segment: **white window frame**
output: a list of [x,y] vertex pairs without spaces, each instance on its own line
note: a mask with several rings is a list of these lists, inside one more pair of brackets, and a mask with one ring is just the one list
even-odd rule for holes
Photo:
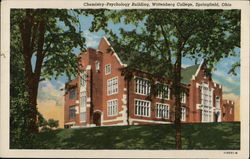
[[82,72],[80,78],[80,82],[81,86],[84,86],[82,87],[86,86],[87,82],[86,84],[87,80],[87,76],[86,72]]
[[[168,96],[164,97],[164,99],[169,100],[170,100],[170,85],[167,84],[163,86],[164,88],[163,89],[166,89],[167,88],[167,95]],[[159,90],[156,97],[162,99],[163,99],[163,91],[161,90]],[[165,91],[166,91],[166,90],[165,90]]]
[[186,121],[186,107],[181,107],[181,121]]
[[[135,99],[134,102],[134,112],[135,116],[150,117],[151,115],[151,102],[149,101],[139,99]],[[141,105],[138,105],[139,104]]]
[[96,72],[98,72],[100,69],[100,62],[99,61],[95,61]]
[[82,91],[84,92],[80,92],[80,107],[82,108],[86,107],[87,103],[87,100],[86,91]]
[[136,77],[134,78],[135,86],[135,93],[140,95],[144,95],[148,96],[150,94],[151,88],[150,81],[148,79],[140,77]]
[[216,96],[215,101],[216,108],[220,108],[220,96]]
[[[111,64],[107,64],[106,66],[105,64],[105,75],[107,75],[111,74]],[[108,70],[108,68],[109,68],[109,69]]]
[[202,107],[203,105],[201,112],[202,110],[202,122],[213,122],[213,92],[211,88],[209,88],[209,84],[204,82],[201,85],[201,101]]
[[107,116],[117,116],[118,114],[118,99],[111,99],[113,100],[108,100],[107,103]]
[[182,92],[181,95],[181,103],[186,103],[186,96],[187,96],[185,92]]
[[[118,76],[116,77],[114,77],[107,80],[107,95],[119,94],[118,93],[119,89],[119,85]],[[114,81],[117,80],[117,82]]]
[[[86,122],[87,114],[86,112],[80,112],[80,122]],[[85,115],[84,116],[84,114],[85,114]]]
[[170,115],[170,105],[168,104],[160,103],[156,103],[156,118],[160,118],[169,119]]

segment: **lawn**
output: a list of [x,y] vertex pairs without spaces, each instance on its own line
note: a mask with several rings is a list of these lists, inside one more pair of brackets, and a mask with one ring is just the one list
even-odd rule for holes
[[[170,149],[168,150],[175,149],[175,130],[173,124],[166,125],[147,125],[125,126],[97,127],[54,130],[47,132],[42,132],[37,135],[35,144],[33,148],[38,149]],[[187,124],[182,124],[182,145],[183,149],[197,149],[212,150],[216,149],[223,150],[227,149],[234,150],[240,150],[240,122],[235,122],[233,123],[209,123]]]

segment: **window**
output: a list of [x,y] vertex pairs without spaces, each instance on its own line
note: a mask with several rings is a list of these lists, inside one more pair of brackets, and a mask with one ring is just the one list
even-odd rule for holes
[[105,75],[107,75],[111,73],[111,65],[109,64],[108,63],[105,67]]
[[86,112],[81,112],[80,115],[80,122],[82,122],[86,121]]
[[85,91],[80,93],[81,94],[80,97],[80,107],[86,107],[87,98],[86,97],[86,92]]
[[100,69],[100,63],[101,62],[97,61],[95,63],[96,68],[96,72],[98,72]]
[[69,109],[69,119],[74,119],[76,116],[76,106],[70,106]]
[[149,95],[150,93],[150,88],[151,88],[149,80],[148,80],[141,78],[137,77],[135,80],[136,82],[136,88],[135,92],[139,94],[145,95]]
[[162,98],[167,99],[169,100],[170,98],[170,86],[168,85],[163,85],[162,89],[159,83],[158,85],[158,90],[159,88],[157,98],[159,98],[164,99]]
[[107,93],[108,95],[117,94],[118,92],[118,77],[110,79],[107,81]]
[[83,72],[80,77],[81,77],[81,81],[80,79],[81,83],[81,86],[86,86],[87,75],[86,72]]
[[181,103],[186,103],[186,94],[187,93],[183,92],[181,94]]
[[156,117],[158,118],[162,118],[169,119],[169,111],[170,113],[169,109],[169,105],[167,104],[163,104],[160,103],[156,104]]
[[216,96],[216,108],[220,108],[220,97],[218,96]]
[[108,110],[108,116],[114,116],[118,114],[118,101],[116,98],[115,100],[111,100],[107,102],[108,108],[107,106]]
[[135,100],[135,115],[149,117],[150,115],[150,103],[149,101],[139,100]]
[[75,89],[71,89],[70,91],[69,98],[72,100],[76,99],[76,90]]
[[181,107],[181,121],[186,121],[186,107]]
[[201,96],[202,112],[202,122],[212,122],[213,120],[213,94],[212,89],[208,87],[208,83],[204,83],[206,82],[202,83],[201,90]]

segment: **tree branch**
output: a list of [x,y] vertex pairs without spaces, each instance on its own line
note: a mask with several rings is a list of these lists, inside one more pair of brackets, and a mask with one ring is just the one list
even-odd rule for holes
[[35,77],[39,78],[36,80],[40,80],[39,79],[41,72],[42,63],[44,58],[43,48],[44,44],[45,26],[45,21],[46,20],[42,19],[39,24],[39,34],[37,53],[37,57],[35,69]]
[[162,25],[161,23],[160,25],[160,29],[161,27],[162,34],[164,38],[165,43],[167,50],[167,52],[168,60],[171,61],[171,52],[169,47],[169,43],[167,38],[166,31],[165,31],[163,26]]

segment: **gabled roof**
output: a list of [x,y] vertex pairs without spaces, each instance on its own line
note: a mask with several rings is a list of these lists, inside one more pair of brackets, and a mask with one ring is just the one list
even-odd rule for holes
[[[154,66],[154,69],[155,71],[161,69],[166,69],[166,68],[159,58],[151,56],[148,54],[144,54],[142,57],[142,53],[136,52],[126,52],[126,48],[119,46],[118,57],[122,62],[120,63],[124,63],[131,67],[132,68],[136,70],[139,70],[146,73],[152,73],[152,66]],[[192,76],[197,76],[198,73],[203,63],[203,61],[199,64],[194,65],[186,68],[182,68],[181,72],[182,76],[181,83],[184,84],[190,84],[191,82]],[[110,44],[106,38],[104,39],[108,42],[110,47],[118,45],[120,45],[111,41]],[[149,63],[145,63],[145,61],[147,61],[150,60],[150,65]],[[160,73],[162,71],[156,71]]]
[[194,76],[199,68],[200,64],[197,64],[195,65],[184,68],[182,68],[181,73],[182,76],[181,83],[186,84],[190,84],[193,74]]

